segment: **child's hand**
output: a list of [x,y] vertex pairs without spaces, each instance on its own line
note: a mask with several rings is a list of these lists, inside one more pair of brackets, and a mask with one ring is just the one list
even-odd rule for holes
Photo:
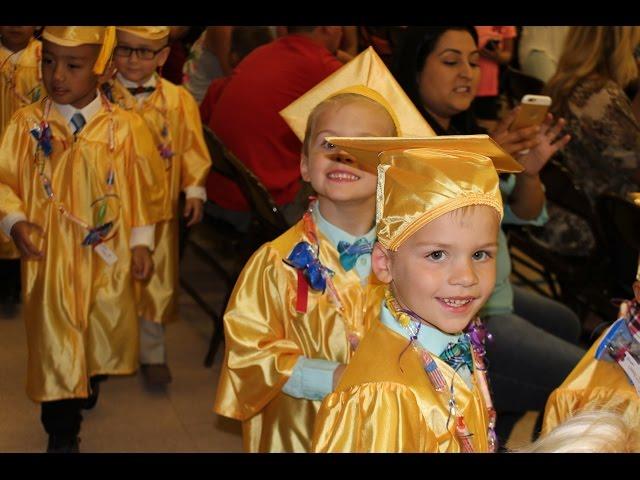
[[153,270],[153,261],[149,249],[145,246],[140,245],[133,248],[132,253],[132,271],[134,279],[141,281],[147,280],[150,276]]
[[203,202],[200,198],[187,198],[185,204],[184,215],[185,219],[191,217],[186,226],[189,227],[196,224],[200,223],[203,217]]
[[44,234],[43,229],[38,225],[34,223],[26,221],[19,221],[14,224],[10,233],[13,240],[16,246],[21,253],[22,258],[26,260],[40,260],[44,258],[44,253],[35,246],[31,241],[29,237],[31,231],[35,230],[38,235],[43,236]]
[[346,365],[342,364],[341,364],[334,370],[333,379],[333,383],[332,387],[335,392],[336,387],[340,381],[346,367]]

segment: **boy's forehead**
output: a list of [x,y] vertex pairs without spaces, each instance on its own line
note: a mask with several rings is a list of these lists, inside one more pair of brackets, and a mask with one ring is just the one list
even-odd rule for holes
[[139,36],[132,33],[120,30],[117,30],[117,36],[118,44],[122,45],[123,44],[134,47],[145,47],[158,48],[165,45],[167,42],[167,38],[159,39],[150,39]]

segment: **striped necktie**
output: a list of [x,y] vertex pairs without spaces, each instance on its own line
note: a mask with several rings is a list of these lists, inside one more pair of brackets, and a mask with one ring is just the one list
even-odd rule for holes
[[75,130],[73,131],[74,135],[77,135],[82,129],[86,123],[86,121],[82,113],[78,112],[71,117],[71,122]]

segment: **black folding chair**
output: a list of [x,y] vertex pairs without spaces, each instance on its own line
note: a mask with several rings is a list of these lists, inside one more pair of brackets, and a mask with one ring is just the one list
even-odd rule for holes
[[[537,227],[526,226],[509,229],[509,241],[513,263],[513,273],[521,281],[541,294],[550,296],[520,268],[524,266],[542,276],[546,281],[553,298],[567,304],[581,315],[588,310],[596,312],[604,318],[609,318],[615,310],[610,302],[612,273],[610,260],[606,255],[608,245],[599,216],[595,210],[586,194],[573,180],[571,173],[558,160],[552,159],[541,172],[541,179],[544,185],[547,199],[585,221],[595,241],[595,246],[591,251],[569,252],[560,252],[534,234]],[[527,260],[533,259],[541,268]],[[525,253],[525,258],[519,252]]]
[[224,246],[224,251],[215,256],[196,241],[191,233],[184,233],[184,246],[190,248],[224,281],[225,289],[222,305],[219,311],[215,311],[198,293],[187,277],[181,276],[181,285],[213,321],[214,327],[208,352],[205,359],[205,366],[211,366],[218,348],[223,338],[223,316],[234,285],[244,265],[253,252],[262,244],[278,236],[289,227],[279,208],[260,180],[227,148],[209,127],[203,125],[203,134],[212,159],[212,170],[234,181],[239,187],[250,206],[251,221],[248,233],[240,232],[231,224],[206,215],[203,224],[208,227],[206,235],[208,240],[216,240],[215,244]]
[[604,193],[597,198],[597,207],[602,219],[606,219],[606,227],[605,232],[607,236],[613,271],[613,280],[612,291],[615,296],[628,299],[633,297],[632,284],[636,278],[638,263],[638,254],[640,250],[640,207],[632,201],[612,193]]

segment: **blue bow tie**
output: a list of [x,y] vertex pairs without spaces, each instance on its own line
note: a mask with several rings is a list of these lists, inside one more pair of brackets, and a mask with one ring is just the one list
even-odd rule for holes
[[334,274],[334,272],[321,264],[312,247],[309,243],[304,241],[298,243],[293,249],[288,258],[282,260],[287,264],[303,272],[305,278],[312,289],[318,291],[324,292],[326,285],[326,279]]
[[364,254],[370,254],[372,251],[372,244],[365,238],[360,238],[352,244],[345,241],[339,241],[337,248],[340,255],[340,262],[345,271],[348,271],[354,268],[356,262],[359,257]]
[[468,338],[466,335],[462,335],[456,343],[449,343],[447,346],[439,356],[441,359],[451,366],[454,370],[458,370],[462,365],[466,365],[470,372],[473,372],[473,362],[471,352],[471,346]]

